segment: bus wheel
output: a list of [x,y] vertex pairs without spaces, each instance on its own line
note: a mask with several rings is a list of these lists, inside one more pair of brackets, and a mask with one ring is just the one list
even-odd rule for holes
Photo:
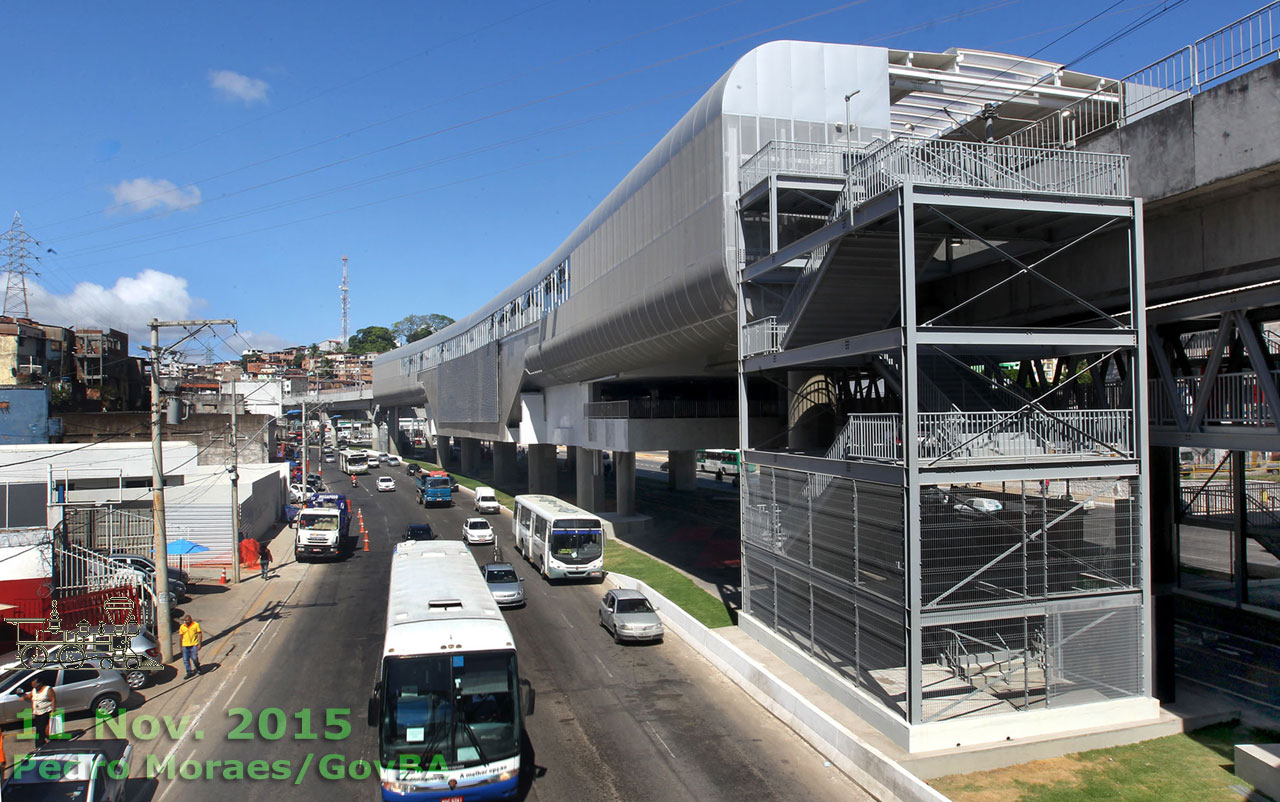
[[715,476],[717,482],[723,481],[724,474],[722,469],[717,469]]

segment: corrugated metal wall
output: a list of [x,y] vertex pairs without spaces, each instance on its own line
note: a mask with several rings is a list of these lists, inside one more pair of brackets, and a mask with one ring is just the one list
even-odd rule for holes
[[[210,550],[193,556],[197,562],[229,562],[232,552],[232,519],[230,504],[184,504],[171,506],[166,511],[166,534],[169,540],[186,539],[206,547]],[[177,557],[170,557],[170,565],[178,565]]]

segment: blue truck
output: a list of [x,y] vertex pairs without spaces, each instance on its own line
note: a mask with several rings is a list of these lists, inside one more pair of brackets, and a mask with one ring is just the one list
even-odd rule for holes
[[437,471],[424,475],[420,475],[415,479],[419,490],[418,499],[419,503],[425,506],[453,506],[452,491],[453,482],[446,472]]

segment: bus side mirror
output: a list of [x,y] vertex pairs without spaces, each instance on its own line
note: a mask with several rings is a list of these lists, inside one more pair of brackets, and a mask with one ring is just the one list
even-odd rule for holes
[[368,726],[372,727],[376,726],[380,717],[380,708],[379,699],[381,687],[380,682],[375,685],[372,694],[368,701],[367,720]]
[[529,680],[523,678],[520,682],[521,698],[523,705],[525,715],[529,716],[534,715],[536,694]]

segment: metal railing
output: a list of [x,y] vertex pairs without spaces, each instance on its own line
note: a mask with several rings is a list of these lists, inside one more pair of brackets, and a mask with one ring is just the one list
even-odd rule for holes
[[1280,50],[1280,35],[1276,32],[1280,18],[1280,4],[1278,0],[1115,82],[1111,82],[1094,93],[1012,134],[1003,141],[1013,145],[1072,148],[1079,139],[1110,128],[1122,126],[1169,103],[1191,96],[1224,77],[1270,56]]
[[[845,460],[874,460],[901,462],[900,414],[883,414],[851,414],[825,455],[826,459]],[[819,474],[811,477],[804,493],[811,499],[818,499],[835,477]]]
[[1015,412],[963,412],[919,413],[920,440],[919,452],[922,459],[940,462],[957,461],[997,461],[1035,457],[1108,458],[1133,456],[1133,413],[1129,410],[1057,410],[1042,412],[1026,409]]
[[[1269,404],[1254,371],[1219,374],[1214,378],[1202,422],[1208,424],[1228,424],[1262,426],[1276,425]],[[1178,425],[1174,404],[1160,379],[1149,379],[1149,386],[1151,422],[1158,425]],[[1185,416],[1191,417],[1203,377],[1179,377],[1174,380],[1178,401]],[[1280,386],[1280,369],[1271,373],[1273,381]]]
[[836,145],[780,141],[775,140],[768,143],[741,165],[739,173],[739,192],[746,192],[770,175],[775,174],[840,178],[844,176],[853,157],[861,152],[861,146],[844,144]]
[[[1180,487],[1183,516],[1234,520],[1236,512],[1235,493],[1228,481],[1201,486],[1183,483]],[[1248,481],[1246,485],[1246,497],[1247,515],[1250,525],[1257,527],[1280,528],[1280,489],[1275,482]]]
[[770,316],[744,325],[742,332],[741,351],[740,358],[744,359],[759,355],[781,352],[781,343],[786,333],[788,327],[784,325],[778,325],[776,316]]
[[1127,156],[1060,149],[900,137],[876,147],[854,164],[850,175],[848,192],[855,201],[862,202],[894,189],[908,181],[918,184],[963,188],[986,189],[1088,196],[1128,197]]
[[55,598],[64,598],[121,588],[131,588],[135,596],[141,603],[145,626],[153,626],[157,607],[154,587],[138,573],[123,567],[98,553],[74,544],[59,544],[54,546],[57,563]]

